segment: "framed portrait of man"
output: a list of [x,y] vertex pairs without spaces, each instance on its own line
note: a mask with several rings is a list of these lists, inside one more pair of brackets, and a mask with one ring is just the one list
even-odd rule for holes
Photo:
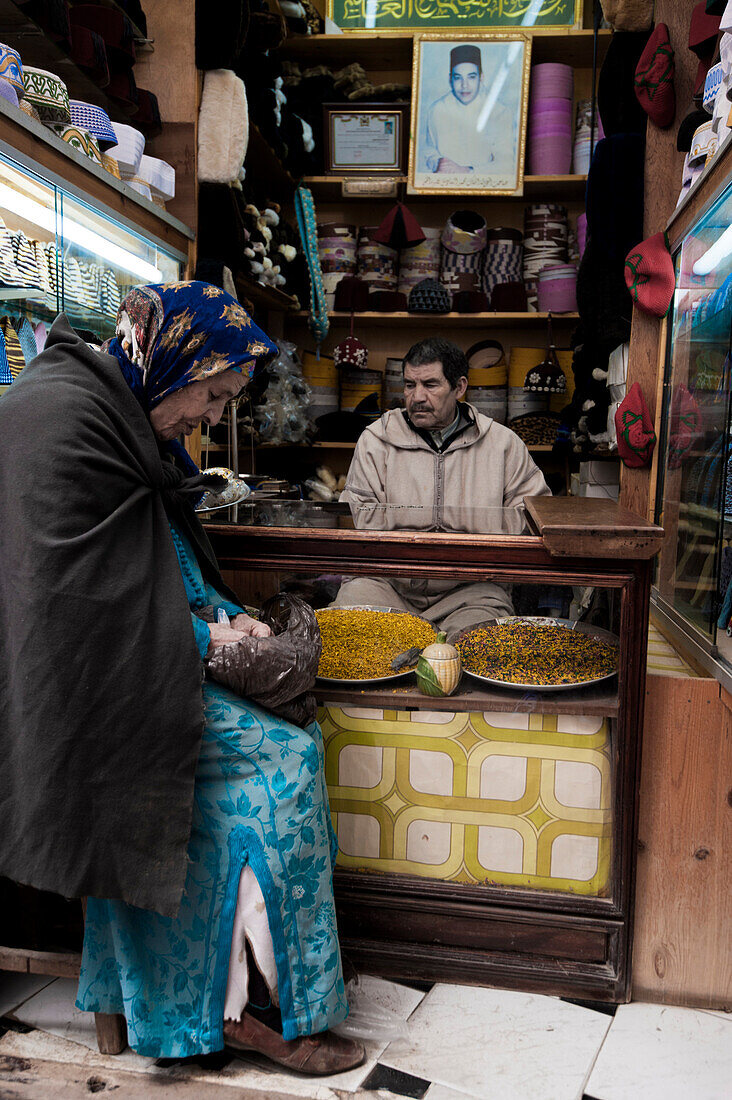
[[415,36],[413,68],[408,190],[416,194],[522,194],[530,69],[531,37],[518,33],[491,34],[427,34]]

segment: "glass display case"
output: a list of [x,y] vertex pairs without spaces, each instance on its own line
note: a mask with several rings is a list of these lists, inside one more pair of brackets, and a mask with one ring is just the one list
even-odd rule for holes
[[732,486],[730,416],[730,342],[732,314],[732,186],[725,186],[698,216],[673,253],[677,286],[668,322],[656,499],[656,520],[667,531],[667,540],[657,562],[653,600],[665,626],[716,676],[732,688]]
[[11,334],[22,329],[29,338],[20,341],[26,359],[30,353],[31,329],[22,322],[47,324],[64,311],[74,327],[89,339],[101,342],[113,334],[117,309],[122,298],[133,286],[143,283],[174,281],[180,278],[186,256],[141,233],[128,220],[114,217],[100,205],[69,190],[49,173],[36,169],[0,149],[0,303],[4,344],[16,347]]
[[[423,509],[371,505],[351,513],[345,505],[292,501],[247,502],[203,516],[225,576],[246,606],[256,608],[282,590],[300,597],[317,612],[324,647],[316,693],[326,752],[326,776],[339,848],[336,894],[343,947],[363,968],[388,975],[480,982],[612,1000],[627,997],[632,909],[636,783],[643,700],[650,562],[663,532],[607,501],[536,497],[524,510],[455,509],[446,528],[433,530]],[[393,671],[391,653],[359,656],[374,623],[346,622],[343,643],[336,642],[325,614],[354,607],[391,618],[411,608],[432,638],[435,627],[444,629],[463,655],[464,674],[454,694],[436,697],[422,693],[412,667]],[[531,633],[557,622],[573,637],[603,641],[612,650],[612,669],[591,662],[584,680],[578,679],[579,657],[567,658],[556,638]],[[518,617],[522,634],[511,652],[499,648],[495,622]]]

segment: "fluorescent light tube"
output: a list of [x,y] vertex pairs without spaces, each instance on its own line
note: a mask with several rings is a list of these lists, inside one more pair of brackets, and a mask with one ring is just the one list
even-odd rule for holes
[[693,275],[704,276],[711,273],[716,268],[732,253],[732,225],[730,225],[715,242],[692,266]]
[[[112,264],[140,277],[147,282],[156,283],[162,281],[162,272],[152,264],[102,237],[97,233],[86,228],[64,214],[62,223],[64,239],[72,242]],[[0,182],[0,206],[55,235],[56,229],[56,216],[54,211],[8,187]]]

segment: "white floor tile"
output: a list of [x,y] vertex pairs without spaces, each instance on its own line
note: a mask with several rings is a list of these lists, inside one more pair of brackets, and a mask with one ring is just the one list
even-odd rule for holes
[[515,1100],[526,1097],[535,1100],[578,1100],[609,1026],[611,1017],[549,997],[508,991],[439,984],[431,990],[409,1020],[410,1040],[392,1042],[379,1060],[395,1068],[483,1100]]
[[153,1071],[157,1072],[153,1060],[141,1057],[128,1050],[118,1056],[101,1054],[80,1044],[47,1032],[37,1030],[27,1033],[7,1032],[0,1040],[0,1056],[13,1056],[75,1065],[90,1069],[108,1069],[123,1068],[127,1071],[146,1073]]
[[732,1076],[732,1044],[728,1021],[711,1012],[644,1003],[634,1003],[619,1006],[585,1091],[596,1100],[659,1100],[717,1100],[730,1095]]
[[[14,1014],[17,1019],[39,1030],[83,1046],[98,1053],[98,1047],[93,1013],[82,1012],[74,1006],[78,984],[75,979],[56,979],[22,1005]],[[131,1068],[131,1062],[150,1064],[155,1060],[142,1058],[129,1049],[115,1057],[115,1064],[123,1064],[125,1068]]]
[[35,975],[23,973],[0,971],[0,1016],[10,1013],[33,995],[52,982],[55,978],[45,975]]
[[424,1100],[465,1100],[469,1094],[463,1093],[439,1084],[432,1084],[425,1094]]

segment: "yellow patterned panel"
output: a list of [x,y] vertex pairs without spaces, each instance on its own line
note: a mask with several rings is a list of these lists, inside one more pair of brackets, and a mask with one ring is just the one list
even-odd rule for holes
[[606,891],[610,874],[611,826],[610,720],[597,717],[581,716],[371,710],[325,705],[319,714],[326,745],[326,773],[334,824],[340,844],[339,865],[355,869],[399,873],[472,884],[527,886],[599,897]]

